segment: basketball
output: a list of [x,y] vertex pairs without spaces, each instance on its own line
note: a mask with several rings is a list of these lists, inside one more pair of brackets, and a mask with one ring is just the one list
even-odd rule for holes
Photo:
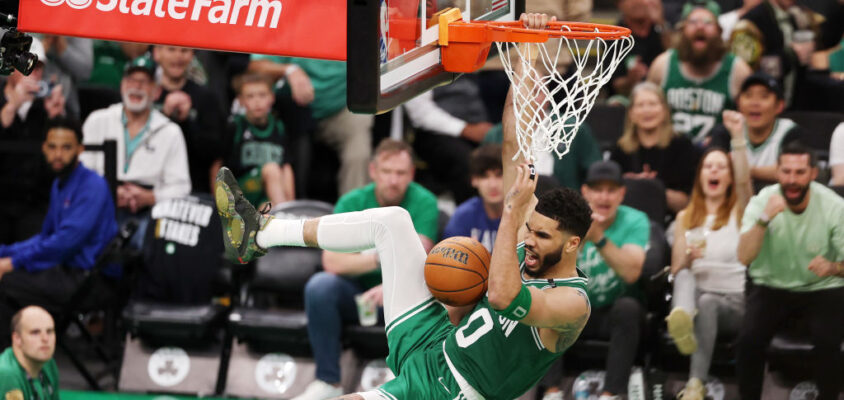
[[435,298],[445,304],[452,306],[463,306],[475,303],[486,293],[490,259],[490,255],[486,248],[478,241],[470,237],[457,236],[446,239],[437,244],[427,256],[424,273],[427,286]]

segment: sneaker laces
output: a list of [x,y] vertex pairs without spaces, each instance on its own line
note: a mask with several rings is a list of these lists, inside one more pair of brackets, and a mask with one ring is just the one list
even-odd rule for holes
[[268,202],[266,202],[261,208],[258,212],[262,215],[267,215],[272,209],[272,204]]

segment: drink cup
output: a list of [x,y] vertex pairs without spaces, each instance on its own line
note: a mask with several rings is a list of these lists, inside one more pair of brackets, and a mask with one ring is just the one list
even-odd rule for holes
[[362,294],[360,294],[355,296],[355,300],[357,305],[360,326],[372,326],[376,324],[378,318],[376,305],[371,301],[364,298]]

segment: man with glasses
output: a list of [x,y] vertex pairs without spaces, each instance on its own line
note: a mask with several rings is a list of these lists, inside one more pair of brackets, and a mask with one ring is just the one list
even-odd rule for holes
[[695,143],[700,143],[706,138],[713,126],[721,122],[722,110],[735,108],[733,100],[738,93],[741,85],[752,71],[744,61],[727,52],[717,20],[720,10],[718,4],[711,0],[696,0],[684,6],[680,26],[680,39],[677,46],[664,52],[654,60],[647,79],[659,85],[665,90],[667,100],[672,110],[673,125],[676,133],[688,135]]
[[0,395],[3,399],[12,400],[59,400],[59,380],[57,364],[53,359],[55,347],[55,331],[54,322],[50,314],[42,308],[37,306],[32,306],[21,309],[12,319],[12,345],[0,354]]

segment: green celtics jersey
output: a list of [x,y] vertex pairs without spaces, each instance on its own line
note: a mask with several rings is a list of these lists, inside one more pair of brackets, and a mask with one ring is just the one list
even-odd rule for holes
[[[510,399],[517,398],[536,384],[544,375],[553,362],[562,355],[562,351],[554,353],[545,348],[540,339],[538,328],[505,318],[490,306],[488,300],[485,296],[476,306],[471,314],[465,317],[455,331],[446,338],[444,349],[447,363],[452,372],[458,380],[463,379],[482,396],[487,399]],[[524,270],[524,244],[520,243],[517,249],[523,285],[543,289],[565,286],[574,288],[585,293],[587,280],[578,269],[578,277],[562,279],[525,279]]]
[[58,384],[59,380],[56,362],[52,359],[45,364],[37,378],[30,378],[17,360],[10,346],[4,352],[0,353],[0,399],[29,400],[57,400],[59,396]]
[[667,100],[672,112],[672,119],[675,132],[679,134],[684,134],[697,143],[701,142],[710,132],[714,125],[721,123],[721,114],[726,109],[734,109],[735,105],[730,94],[730,78],[736,59],[733,54],[727,53],[724,57],[719,68],[711,77],[704,79],[690,79],[683,75],[680,68],[680,61],[676,51],[672,49],[669,53],[669,59],[666,75],[662,84]]

